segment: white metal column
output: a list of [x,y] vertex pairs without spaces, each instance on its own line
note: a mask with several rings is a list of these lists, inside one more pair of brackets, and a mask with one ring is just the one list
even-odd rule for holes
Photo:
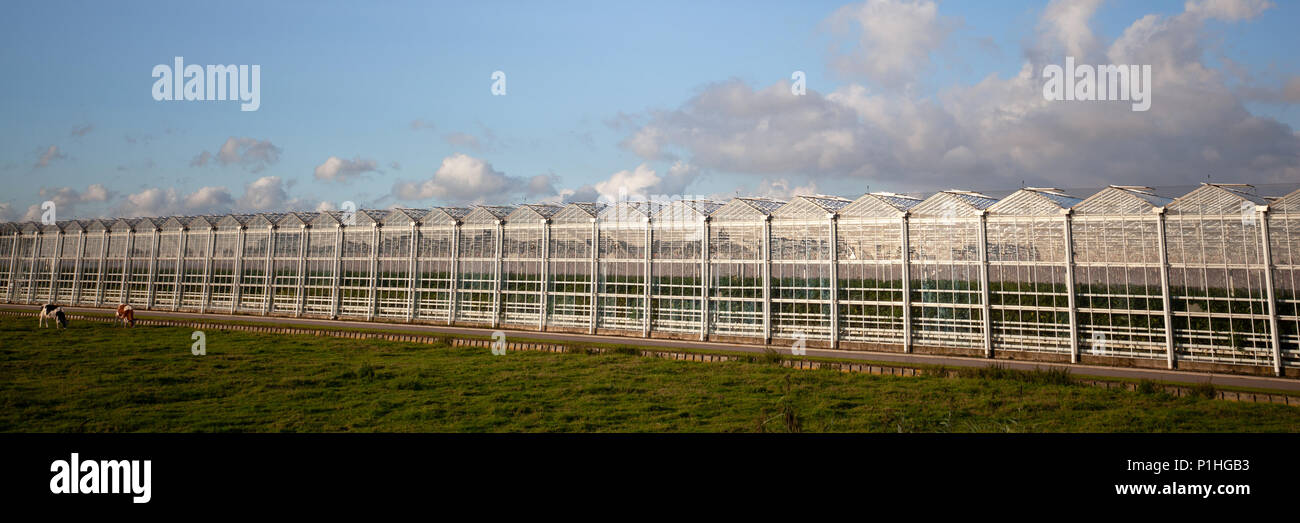
[[459,278],[459,259],[460,235],[462,222],[458,219],[453,226],[450,266],[450,285],[448,291],[449,304],[448,313],[447,324],[450,325],[454,324],[458,312]]
[[1166,234],[1166,221],[1165,208],[1161,207],[1155,209],[1158,224],[1157,231],[1160,260],[1160,275],[1162,290],[1163,313],[1165,325],[1167,365],[1168,369],[1174,369],[1176,365],[1175,343],[1171,291],[1169,281],[1169,274],[1170,266],[1168,260],[1168,254]]
[[71,304],[80,304],[83,262],[84,255],[84,249],[85,235],[84,231],[79,230],[77,235],[76,256],[74,263],[73,288],[71,299]]
[[101,306],[104,293],[104,274],[106,270],[106,256],[110,237],[109,232],[107,230],[102,231],[101,248],[98,258],[99,262],[96,278],[96,294],[94,298],[93,304],[97,307]]
[[28,284],[25,302],[30,303],[34,303],[36,298],[35,291],[36,276],[38,263],[37,262],[40,258],[40,251],[44,236],[43,231],[37,230],[34,237],[31,255],[29,258],[32,262],[28,274]]
[[310,231],[310,224],[305,223],[300,226],[299,247],[297,271],[297,288],[295,298],[296,304],[295,317],[301,317],[305,310],[306,301],[305,288],[305,282],[307,277],[306,270],[306,259],[309,251]]
[[598,263],[600,247],[599,242],[599,238],[598,219],[593,217],[591,220],[591,250],[590,273],[590,287],[589,291],[590,301],[590,317],[589,332],[593,334],[597,333],[599,302],[599,279],[598,275],[599,267]]
[[120,279],[121,284],[120,289],[120,302],[123,304],[130,304],[129,279],[132,268],[132,255],[135,243],[135,232],[133,228],[127,230],[126,249],[123,258],[123,270]]
[[185,271],[185,256],[186,244],[189,238],[189,231],[188,226],[181,228],[175,260],[176,262],[173,285],[173,299],[172,310],[177,311],[183,298],[183,284],[184,280],[183,275]]
[[246,244],[246,226],[240,225],[237,230],[238,234],[234,254],[232,282],[232,289],[231,293],[232,299],[229,314],[235,314],[242,299],[242,283],[243,261],[243,254]]
[[343,237],[346,229],[343,224],[336,224],[336,235],[334,241],[332,268],[331,301],[331,318],[337,318],[340,316],[342,267],[342,261]]
[[701,265],[700,292],[701,299],[700,304],[701,309],[700,340],[708,340],[710,321],[709,315],[710,311],[710,269],[709,265],[710,261],[709,248],[710,218],[706,216],[701,219],[700,227],[702,232],[700,260]]
[[993,357],[991,306],[991,299],[987,234],[987,211],[981,210],[979,216],[978,242],[979,246],[979,273],[981,284],[981,298],[983,329],[983,341],[985,356],[989,358]]
[[1080,360],[1080,349],[1077,295],[1075,277],[1075,265],[1073,248],[1072,217],[1073,211],[1069,209],[1064,209],[1063,224],[1066,271],[1066,284],[1070,345],[1071,349],[1071,362],[1077,364]]
[[905,211],[901,217],[901,274],[902,296],[903,347],[905,354],[913,351],[912,329],[910,262],[909,213]]
[[492,328],[496,328],[499,326],[502,313],[502,282],[503,276],[502,272],[503,252],[504,220],[496,219],[495,238],[494,277],[492,317],[491,324]]
[[838,275],[838,215],[834,213],[828,213],[829,226],[830,282],[830,294],[829,298],[831,323],[830,328],[830,348],[838,348],[839,338],[839,325],[838,290],[839,286]]
[[413,221],[410,226],[411,241],[409,257],[408,272],[409,279],[408,290],[408,294],[409,306],[407,314],[407,322],[411,322],[415,319],[418,309],[419,297],[417,293],[420,280],[418,273],[418,252],[420,229],[419,222]]
[[269,314],[273,308],[274,298],[274,277],[273,273],[275,252],[276,234],[276,225],[269,225],[268,230],[267,249],[265,263],[264,281],[265,297],[265,302],[263,308],[263,315]]
[[377,282],[379,278],[378,269],[378,259],[380,247],[381,233],[381,223],[375,223],[372,227],[371,239],[372,237],[370,262],[368,306],[367,307],[366,319],[371,320],[376,316],[378,304],[377,295]]
[[545,331],[548,318],[550,273],[549,268],[550,248],[550,239],[551,219],[542,219],[542,228],[541,263],[540,277],[539,318],[538,331]]
[[1279,319],[1276,305],[1273,268],[1274,266],[1271,254],[1270,233],[1268,218],[1269,207],[1265,206],[1257,206],[1257,218],[1261,235],[1267,305],[1267,311],[1269,318],[1270,341],[1273,354],[1273,371],[1276,376],[1282,376],[1283,372],[1279,326]]
[[762,259],[761,269],[763,310],[762,314],[763,340],[764,344],[770,344],[772,340],[772,298],[771,285],[772,263],[771,245],[772,239],[772,216],[769,214],[764,216],[762,227],[762,244],[760,248]]
[[152,309],[155,302],[155,283],[157,275],[157,257],[160,244],[160,229],[155,226],[152,230],[152,236],[150,240],[150,253],[146,286],[147,292],[146,309]]
[[17,282],[16,278],[18,265],[17,259],[18,248],[22,238],[21,232],[15,232],[11,246],[9,272],[9,283],[6,294],[6,301],[11,303],[15,301],[15,291]]
[[[653,237],[652,218],[648,215],[644,220],[645,226],[644,243],[643,299],[643,337],[647,338],[651,337],[652,319],[652,287],[653,269],[652,265],[653,255]],[[654,207],[647,205],[647,212]]]
[[200,306],[200,313],[206,313],[208,304],[211,298],[211,292],[215,253],[216,226],[210,226],[208,232],[208,237],[206,253],[207,257],[204,266],[204,274]]
[[63,245],[64,232],[61,230],[57,233],[56,240],[51,259],[51,266],[49,278],[50,282],[49,288],[48,303],[55,303],[57,299],[58,277]]

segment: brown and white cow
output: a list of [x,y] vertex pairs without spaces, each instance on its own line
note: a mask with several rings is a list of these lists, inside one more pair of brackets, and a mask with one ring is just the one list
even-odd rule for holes
[[117,306],[116,315],[117,319],[121,320],[124,327],[130,327],[134,325],[134,310],[132,306],[128,304],[120,304]]

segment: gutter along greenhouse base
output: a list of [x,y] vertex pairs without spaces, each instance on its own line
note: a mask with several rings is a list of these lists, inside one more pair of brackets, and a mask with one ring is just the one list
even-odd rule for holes
[[1000,200],[965,191],[943,191],[925,200],[887,193],[869,193],[853,201],[831,196],[798,196],[787,202],[756,198],[710,201],[589,203],[308,213],[284,213],[0,224],[0,301],[108,307],[127,302],[141,309],[244,315],[338,318],[661,338],[936,354],[1299,377],[1300,190],[1275,200],[1255,196],[1244,186],[1208,183],[1178,199],[1163,198],[1147,188],[1111,186],[1084,200],[1050,189],[1025,188]]

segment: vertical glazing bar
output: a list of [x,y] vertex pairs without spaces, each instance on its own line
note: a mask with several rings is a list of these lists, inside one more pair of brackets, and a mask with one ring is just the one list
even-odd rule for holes
[[337,319],[340,314],[341,295],[342,261],[343,239],[345,228],[344,223],[335,224],[336,231],[332,264],[331,305],[331,318]]
[[214,264],[215,250],[216,226],[210,226],[208,232],[206,255],[206,260],[204,266],[204,273],[200,306],[200,313],[205,313],[209,302],[211,298],[211,292]]
[[550,241],[551,219],[542,219],[542,226],[541,263],[540,274],[539,321],[538,330],[543,332],[546,328],[549,303],[549,282],[550,276],[549,265],[550,251],[549,247]]
[[11,246],[10,259],[9,284],[7,290],[6,301],[11,303],[15,301],[15,292],[17,283],[16,278],[18,271],[18,260],[17,256],[19,244],[21,243],[22,236],[21,232],[15,232]]
[[459,267],[460,235],[462,222],[458,219],[453,226],[451,251],[450,268],[449,305],[447,323],[449,325],[453,325],[457,314],[458,305]]
[[74,261],[73,290],[71,298],[71,304],[80,304],[83,263],[85,235],[84,231],[79,230],[77,235],[76,252],[76,256]]
[[106,270],[106,256],[110,237],[107,229],[102,232],[101,247],[100,252],[98,257],[99,261],[99,268],[96,275],[96,292],[93,303],[97,307],[102,305],[104,290],[104,281],[103,277]]
[[120,278],[121,285],[119,291],[119,300],[121,304],[131,304],[128,283],[132,265],[132,255],[135,243],[135,232],[133,227],[127,230],[126,249],[123,258],[123,269]]
[[64,241],[63,240],[65,234],[61,229],[57,234],[55,244],[51,258],[51,264],[49,280],[50,281],[48,299],[48,303],[56,303],[57,295],[59,267],[61,260],[61,255]]
[[1281,353],[1281,345],[1279,329],[1279,319],[1276,304],[1273,269],[1274,265],[1271,254],[1270,233],[1268,218],[1268,206],[1257,206],[1257,217],[1261,234],[1265,284],[1267,304],[1267,312],[1269,316],[1269,329],[1273,360],[1273,371],[1276,376],[1283,376],[1283,371]]
[[979,215],[978,243],[979,267],[983,331],[983,344],[986,358],[993,358],[991,302],[987,233],[987,211],[982,210]]
[[381,236],[381,224],[375,223],[372,227],[369,265],[370,269],[368,277],[369,283],[368,303],[366,317],[367,320],[371,320],[376,316],[378,304],[377,295],[377,282],[379,278],[378,269],[378,260]]
[[496,219],[495,236],[495,245],[493,291],[492,317],[491,326],[496,329],[499,325],[502,314],[502,283],[503,273],[502,268],[503,262],[504,220]]
[[598,219],[593,217],[591,220],[591,248],[589,302],[590,315],[589,322],[589,333],[594,334],[597,332],[599,303],[598,297],[599,289],[598,264],[600,247],[599,242],[599,238]]
[[232,298],[229,313],[234,315],[242,298],[243,253],[246,246],[246,226],[241,224],[237,229],[237,235],[233,266],[234,270],[232,282]]
[[838,291],[839,287],[838,274],[838,215],[831,212],[828,216],[829,222],[829,259],[830,293],[829,297],[830,311],[830,340],[831,348],[838,348],[840,330],[839,325],[840,315],[838,305],[839,300]]
[[295,317],[301,317],[305,310],[306,303],[305,284],[307,278],[306,267],[307,265],[306,258],[309,251],[310,231],[310,224],[304,224],[300,225],[299,248],[297,263],[297,282],[295,299],[296,303],[295,308]]
[[1075,266],[1073,244],[1072,221],[1072,210],[1065,209],[1063,219],[1063,224],[1066,271],[1065,275],[1066,283],[1069,332],[1072,363],[1078,363],[1080,359],[1080,349],[1077,295],[1075,277]]
[[1166,221],[1165,208],[1161,207],[1155,209],[1158,224],[1157,229],[1160,269],[1160,276],[1162,291],[1163,312],[1165,327],[1167,368],[1174,369],[1176,365],[1176,359],[1174,329],[1172,313],[1172,302],[1169,275],[1170,266],[1168,260],[1168,254],[1166,234]]
[[173,291],[172,310],[177,311],[183,298],[182,288],[183,289],[185,266],[185,252],[189,234],[188,225],[181,228],[175,260],[176,264],[173,275]]
[[[652,265],[653,253],[653,230],[651,217],[647,216],[644,221],[645,225],[644,240],[644,260],[642,310],[643,314],[643,337],[647,338],[651,337],[652,297],[652,282],[653,270]],[[647,205],[647,213],[652,208]]]
[[410,246],[408,270],[408,301],[407,322],[413,322],[417,314],[419,299],[417,291],[418,287],[418,283],[421,279],[418,273],[418,251],[420,231],[419,222],[412,221],[410,228],[411,242]]
[[701,277],[699,282],[700,288],[700,312],[701,316],[700,323],[700,340],[708,340],[710,321],[709,317],[710,307],[710,274],[709,267],[710,259],[709,248],[710,223],[709,216],[705,216],[700,221],[701,234],[700,271]]
[[268,228],[267,249],[265,262],[264,283],[265,292],[264,293],[265,299],[262,315],[268,315],[272,309],[274,298],[274,277],[273,270],[274,266],[273,261],[276,251],[275,245],[276,241],[276,226],[271,224]]
[[31,261],[28,273],[28,278],[27,292],[24,301],[27,303],[34,303],[36,298],[35,292],[36,276],[41,246],[44,236],[43,231],[38,230],[34,237],[32,249],[28,258]]
[[149,256],[149,261],[147,269],[147,293],[146,308],[151,310],[154,306],[156,289],[155,284],[157,277],[157,259],[160,243],[160,229],[156,227],[152,227],[151,237],[149,241],[151,246]]
[[910,272],[910,246],[909,223],[909,214],[905,211],[901,217],[901,250],[900,254],[901,258],[902,313],[903,347],[905,354],[913,351],[912,331],[911,289]]
[[771,249],[772,235],[772,216],[769,214],[764,217],[762,228],[762,244],[760,248],[762,259],[761,273],[762,285],[763,313],[762,311],[763,340],[764,344],[770,344],[772,339],[772,293],[771,289],[772,257]]

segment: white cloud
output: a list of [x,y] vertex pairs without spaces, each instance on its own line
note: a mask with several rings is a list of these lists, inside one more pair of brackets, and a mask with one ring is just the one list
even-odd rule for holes
[[202,167],[214,160],[222,166],[233,165],[238,165],[251,172],[257,173],[278,162],[282,150],[268,140],[259,140],[248,137],[235,137],[231,136],[223,143],[215,154],[205,150],[194,157],[189,165],[193,166]]
[[234,204],[238,209],[246,211],[281,211],[301,208],[303,202],[290,198],[284,181],[279,176],[265,176],[247,184],[243,194]]
[[399,181],[393,186],[392,195],[401,200],[435,200],[447,203],[495,203],[540,196],[550,196],[554,191],[548,177],[540,175],[526,179],[510,176],[496,170],[486,161],[462,153],[458,153],[443,159],[440,166],[430,179],[419,181]]
[[[114,194],[101,184],[91,184],[83,192],[70,187],[50,188],[43,188],[38,191],[38,195],[41,200],[55,202],[56,220],[72,219],[79,216],[78,210],[83,203],[99,203],[108,201]],[[29,206],[22,218],[23,221],[40,221],[42,214],[41,204],[37,203]]]
[[203,187],[189,193],[183,193],[174,188],[153,187],[128,195],[118,204],[115,215],[126,216],[162,216],[208,214],[223,214],[233,212],[250,212],[299,210],[310,206],[308,202],[290,197],[285,182],[278,176],[265,176],[246,184],[242,195],[236,199],[227,188],[216,186]]
[[754,190],[741,189],[740,193],[786,201],[795,196],[804,195],[819,195],[816,181],[811,181],[804,185],[797,185],[784,178],[776,179],[762,179]]
[[835,11],[827,21],[834,32],[843,33],[857,28],[858,38],[856,49],[846,54],[838,54],[832,57],[832,66],[843,74],[863,76],[886,87],[900,87],[910,83],[929,65],[930,55],[944,43],[955,22],[939,16],[937,3],[927,0],[868,0],[863,3],[845,6]]
[[54,145],[50,145],[41,153],[39,158],[34,167],[39,169],[40,168],[48,167],[52,161],[67,158],[66,154],[62,153],[58,147]]
[[1201,16],[1229,21],[1236,21],[1254,18],[1274,5],[1266,0],[1193,0],[1186,3],[1185,10],[1189,13]]
[[651,111],[621,145],[648,161],[677,155],[709,171],[745,174],[776,180],[786,177],[817,180],[841,188],[879,182],[904,185],[914,190],[952,187],[995,188],[1019,186],[1020,182],[1067,187],[1099,186],[1109,183],[1180,185],[1203,181],[1208,173],[1217,180],[1268,183],[1300,179],[1300,134],[1274,119],[1253,115],[1228,85],[1224,74],[1204,64],[1205,47],[1214,44],[1203,28],[1209,16],[1233,20],[1258,14],[1259,3],[1195,4],[1186,12],[1167,17],[1155,15],[1138,18],[1108,46],[1086,30],[1093,3],[1055,3],[1044,14],[1040,48],[1092,48],[1099,59],[1118,64],[1152,64],[1153,74],[1152,110],[1133,113],[1128,102],[1052,102],[1042,99],[1042,66],[1063,61],[1064,54],[1029,56],[1020,73],[1007,77],[991,75],[974,84],[953,86],[930,98],[851,83],[825,95],[809,90],[805,96],[790,96],[785,80],[759,89],[735,80],[709,85],[676,109]]
[[367,172],[378,171],[376,161],[355,157],[351,160],[331,156],[314,170],[314,175],[316,179],[328,181],[346,182]]
[[1041,37],[1060,45],[1066,54],[1081,60],[1094,56],[1098,44],[1089,24],[1092,17],[1103,0],[1053,0],[1045,9],[1040,21]]
[[226,188],[209,186],[201,188],[189,194],[182,194],[174,188],[149,188],[139,192],[127,195],[117,208],[116,215],[127,216],[141,216],[158,217],[180,215],[221,214],[230,212],[235,200]]
[[182,198],[174,188],[163,189],[154,187],[126,196],[124,201],[120,204],[118,214],[122,216],[162,216],[174,214],[183,214],[183,212],[178,212]]
[[607,179],[573,189],[568,188],[557,191],[557,196],[547,201],[578,202],[603,201],[608,203],[627,200],[638,201],[650,200],[663,201],[685,198],[695,198],[699,195],[687,195],[684,190],[700,176],[700,170],[694,166],[683,161],[677,161],[662,175],[645,162],[630,170],[624,170],[614,173]]
[[186,196],[183,201],[183,207],[186,214],[211,214],[228,212],[234,200],[229,191],[222,187],[203,187],[198,190]]

